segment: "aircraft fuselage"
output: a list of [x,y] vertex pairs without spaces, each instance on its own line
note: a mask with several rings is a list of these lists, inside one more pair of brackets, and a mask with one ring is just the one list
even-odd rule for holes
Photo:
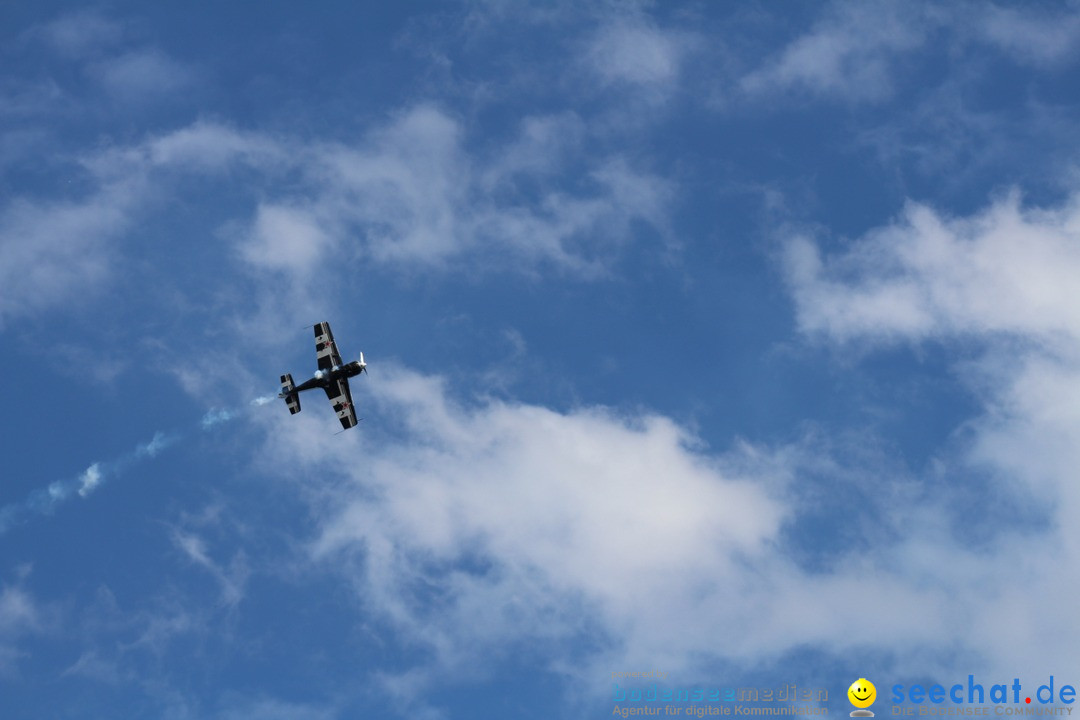
[[[332,367],[326,370],[318,370],[313,377],[294,388],[292,392],[296,393],[315,388],[329,388],[340,379],[346,379],[357,376],[364,370],[359,360],[349,363]],[[284,393],[278,396],[283,397]]]
[[334,341],[328,322],[320,322],[313,326],[315,339],[317,370],[314,376],[298,386],[294,384],[291,374],[287,373],[280,376],[281,386],[280,398],[284,399],[291,415],[301,411],[300,393],[314,388],[323,388],[344,430],[355,427],[358,421],[349,386],[349,379],[365,372],[366,366],[362,351],[358,361],[344,363]]

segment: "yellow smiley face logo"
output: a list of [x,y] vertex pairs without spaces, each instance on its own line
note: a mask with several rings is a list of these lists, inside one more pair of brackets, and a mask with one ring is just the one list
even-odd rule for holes
[[860,678],[851,685],[848,690],[848,696],[851,703],[858,708],[866,708],[873,704],[876,697],[876,688],[872,683],[864,678]]

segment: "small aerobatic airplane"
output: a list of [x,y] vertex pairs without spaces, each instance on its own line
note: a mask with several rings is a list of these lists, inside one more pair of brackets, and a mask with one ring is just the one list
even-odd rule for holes
[[357,425],[357,418],[351,396],[348,379],[358,375],[366,370],[366,365],[361,351],[359,360],[347,364],[343,364],[328,323],[322,322],[314,325],[318,369],[312,378],[298,386],[294,385],[291,374],[281,375],[282,392],[277,396],[285,400],[291,414],[299,413],[301,409],[299,393],[314,388],[322,388],[331,402],[344,429],[348,429]]

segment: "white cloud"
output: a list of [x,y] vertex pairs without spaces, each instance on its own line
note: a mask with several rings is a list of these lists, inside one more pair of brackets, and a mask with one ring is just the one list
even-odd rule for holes
[[[301,189],[259,201],[250,230],[241,240],[241,254],[253,267],[306,274],[333,252],[352,245],[344,257],[364,256],[378,262],[443,267],[455,258],[480,250],[583,272],[594,272],[636,219],[661,225],[670,193],[669,183],[636,169],[618,155],[593,159],[586,170],[592,189],[573,196],[557,190],[553,178],[565,170],[582,132],[579,120],[571,115],[525,117],[519,136],[508,145],[483,154],[467,152],[462,123],[437,108],[421,105],[405,111],[354,145],[324,144],[248,133],[202,122],[130,149],[114,151],[91,164],[98,173],[132,173],[144,167],[222,173],[238,165],[251,166],[268,181],[284,170],[298,170],[305,180]],[[540,199],[527,202],[514,190],[520,182],[540,183]]]
[[188,658],[190,650],[183,640],[206,637],[212,630],[215,613],[204,610],[203,596],[179,592],[175,589],[144,604],[137,601],[133,604],[119,601],[107,584],[97,586],[92,598],[86,598],[76,618],[81,654],[62,673],[66,676],[80,676],[97,682],[118,684],[133,683],[161,689],[168,686],[169,680],[154,670],[160,668],[161,660],[178,646],[181,655]]
[[894,63],[898,56],[913,51],[926,42],[931,19],[929,15],[910,4],[886,2],[846,2],[833,4],[810,30],[787,45],[778,56],[744,77],[741,82],[742,89],[750,94],[800,89],[816,94],[839,96],[855,100],[879,100],[892,95]]
[[21,587],[17,586],[4,586],[0,592],[0,676],[16,673],[18,660],[23,654],[18,647],[18,641],[21,636],[34,632],[38,632],[42,629],[44,622],[41,611],[30,594]]
[[1057,338],[1080,339],[1080,308],[1074,282],[1080,275],[1080,194],[1056,210],[1023,209],[1015,192],[968,219],[948,219],[923,204],[909,203],[899,222],[868,234],[842,255],[823,261],[814,242],[802,236],[788,242],[785,258],[788,277],[796,302],[800,328],[807,333],[822,333],[840,341],[853,337],[899,337],[917,339],[955,335],[1019,334],[1050,342]]
[[[376,391],[385,422],[408,426],[409,442],[362,450],[363,464],[342,456],[342,449],[306,432],[290,434],[297,444],[271,451],[278,469],[321,459],[332,467],[356,467],[356,485],[336,501],[313,552],[326,560],[363,548],[361,594],[376,612],[392,619],[416,641],[428,644],[445,660],[527,639],[567,639],[598,619],[596,631],[629,637],[635,658],[648,652],[670,654],[668,632],[687,615],[711,626],[717,621],[702,614],[704,607],[730,597],[741,566],[765,555],[783,519],[784,509],[760,484],[727,475],[714,459],[694,449],[695,440],[668,419],[652,416],[625,418],[599,408],[563,414],[540,407],[491,403],[469,411],[448,400],[438,380],[383,366]],[[414,594],[425,586],[444,598],[433,608],[425,607]],[[707,642],[696,635],[691,645]]]
[[[1003,530],[988,549],[973,550],[949,534],[949,493],[919,508],[878,474],[865,511],[899,528],[902,538],[860,536],[856,549],[836,553],[826,570],[810,571],[793,561],[785,529],[798,522],[807,496],[793,492],[805,468],[817,461],[806,447],[769,452],[747,447],[725,455],[711,453],[669,419],[645,414],[623,415],[597,408],[561,413],[543,407],[488,401],[467,408],[450,399],[442,380],[384,366],[371,387],[381,425],[401,429],[390,434],[369,428],[359,447],[332,442],[328,420],[291,423],[289,434],[273,429],[267,469],[288,479],[302,474],[322,518],[312,555],[356,585],[359,602],[433,655],[435,664],[398,679],[424,684],[465,665],[480,674],[494,672],[493,660],[524,645],[588,685],[613,667],[662,667],[680,677],[695,678],[714,662],[767,663],[808,644],[841,655],[873,647],[894,655],[894,672],[925,673],[941,669],[942,652],[975,667],[1025,673],[1069,667],[1074,638],[1054,634],[1057,624],[1067,622],[1070,583],[1061,584],[1055,572],[1070,556],[1044,545],[1045,538]],[[996,582],[1002,567],[1017,568],[1029,596]],[[984,630],[991,623],[1024,628],[989,637]],[[313,473],[327,479],[327,486],[311,487]],[[352,484],[339,484],[343,468]]]
[[[463,125],[449,114],[430,106],[417,106],[372,130],[361,144],[347,145],[277,141],[235,133],[204,124],[185,131],[182,142],[172,136],[152,141],[151,157],[176,159],[232,156],[235,163],[252,159],[260,169],[272,171],[281,157],[288,157],[307,180],[302,190],[262,202],[242,243],[241,256],[254,267],[304,277],[334,253],[346,261],[356,257],[394,266],[454,270],[456,261],[466,258],[502,268],[509,261],[526,261],[525,270],[545,265],[585,275],[601,274],[629,236],[635,219],[662,226],[670,190],[668,182],[634,168],[620,156],[592,159],[586,170],[589,189],[573,195],[560,191],[555,179],[572,159],[570,152],[581,132],[578,119],[568,115],[524,119],[518,139],[487,154],[468,152]],[[517,190],[520,183],[538,184],[539,197],[528,201]],[[203,147],[224,151],[204,153]]]
[[256,211],[250,237],[240,248],[241,254],[245,261],[258,268],[289,272],[303,277],[308,275],[325,256],[326,250],[332,246],[332,239],[319,226],[317,221],[310,212],[289,207],[260,204]]
[[88,650],[83,652],[75,662],[63,671],[62,676],[74,676],[86,678],[99,682],[115,685],[132,682],[134,678],[132,674],[121,669],[114,660],[104,658],[95,650]]
[[219,712],[212,717],[222,720],[243,720],[247,718],[261,718],[267,720],[332,720],[341,716],[335,707],[325,705],[293,702],[260,695],[255,697],[239,696],[230,696],[224,702]]
[[[969,218],[951,219],[912,203],[901,220],[852,243],[841,255],[824,259],[812,240],[797,237],[786,246],[787,269],[802,331],[829,340],[919,341],[959,337],[979,340],[987,355],[956,370],[987,409],[970,423],[959,453],[938,463],[938,476],[910,482],[909,490],[875,472],[867,511],[896,531],[874,536],[860,528],[856,549],[838,551],[822,571],[800,566],[784,532],[800,522],[804,497],[789,493],[819,459],[807,448],[712,454],[668,418],[587,408],[569,412],[487,400],[468,407],[453,401],[441,380],[386,366],[371,387],[383,425],[401,430],[365,436],[359,448],[327,441],[325,425],[311,421],[271,435],[274,470],[289,478],[292,468],[321,466],[334,483],[335,468],[348,468],[353,484],[314,490],[323,519],[313,554],[354,581],[364,605],[433,653],[435,675],[462,663],[477,666],[525,642],[536,652],[550,651],[554,667],[592,683],[600,667],[662,666],[690,678],[712,659],[761,664],[808,645],[839,654],[872,649],[890,653],[894,674],[948,671],[942,660],[1023,677],[1080,672],[1073,649],[1079,639],[1070,620],[1079,583],[1071,571],[1080,559],[1080,533],[1068,519],[1080,511],[1080,493],[1073,479],[1080,453],[1080,313],[1075,278],[1080,276],[1080,203],[1073,199],[1052,210],[1024,208],[1015,192]],[[963,488],[973,481],[990,508],[1030,502],[1046,523],[991,526],[976,546],[961,531],[981,519],[963,511]],[[430,682],[431,674],[419,673],[408,682]]]
[[135,200],[136,189],[127,183],[103,184],[96,193],[81,201],[37,201],[16,198],[0,207],[0,328],[11,318],[33,314],[61,304],[74,302],[100,287],[111,272],[111,241],[129,225],[131,206]]
[[204,539],[194,534],[174,529],[172,535],[174,545],[182,551],[188,559],[208,572],[219,583],[221,590],[221,601],[223,605],[230,607],[236,606],[243,598],[245,585],[250,574],[246,558],[242,551],[235,554],[227,569],[215,561],[209,555]]
[[23,630],[35,628],[38,624],[38,613],[32,600],[26,592],[18,587],[6,586],[0,594],[0,632],[8,634]]
[[123,38],[124,30],[121,24],[107,18],[94,10],[80,10],[63,15],[46,25],[32,30],[30,34],[40,36],[56,50],[66,56],[76,58],[92,57],[117,45]]
[[[670,183],[635,167],[619,154],[581,159],[581,122],[571,114],[523,118],[519,135],[501,146],[469,151],[462,123],[435,107],[417,106],[372,129],[361,142],[345,145],[270,136],[202,121],[132,146],[110,147],[79,160],[92,191],[78,201],[15,199],[0,207],[0,325],[11,318],[32,315],[99,291],[115,278],[116,246],[137,218],[151,210],[150,200],[193,174],[224,183],[242,168],[250,191],[250,216],[239,215],[223,225],[220,235],[234,243],[238,257],[266,281],[253,303],[262,308],[260,328],[280,322],[287,304],[300,314],[326,303],[312,295],[312,274],[321,273],[324,286],[361,261],[407,270],[455,271],[467,264],[470,271],[512,268],[525,274],[547,269],[590,277],[607,274],[642,221],[665,234],[666,210],[672,193]],[[580,188],[571,194],[561,189],[571,169]]]
[[98,61],[88,67],[89,74],[114,98],[128,104],[141,104],[159,101],[185,89],[192,81],[191,71],[156,49],[140,49]]
[[[92,150],[82,156],[57,154],[56,148],[65,146],[50,135],[57,115],[94,113],[93,101],[84,100],[82,90],[71,92],[54,76],[30,83],[21,81],[0,88],[5,100],[4,111],[16,120],[33,121],[33,128],[20,128],[10,136],[22,140],[23,146],[0,146],[0,155],[24,160],[44,153],[55,180],[47,193],[24,192],[0,202],[0,329],[12,318],[29,316],[92,296],[115,276],[116,244],[152,195],[153,178],[146,175],[151,166],[133,148]],[[191,79],[190,71],[155,48],[117,49],[124,42],[125,28],[93,11],[79,11],[27,31],[27,37],[44,41],[51,49],[78,63],[82,70],[117,99],[134,102],[176,93]]]
[[[49,78],[32,81],[3,78],[0,82],[0,118],[5,120],[35,118],[63,107],[67,99],[55,80]],[[0,162],[6,165],[13,159],[23,159],[31,156],[36,158],[48,148],[51,140],[41,126],[19,128],[9,127],[0,143]]]
[[[963,68],[967,52],[992,46],[1019,63],[1044,67],[1061,64],[1075,58],[1080,44],[1080,16],[1074,7],[1062,7],[1054,11],[1026,6],[1003,7],[992,4],[938,5],[927,3],[901,3],[886,0],[869,2],[831,2],[809,31],[798,36],[760,67],[744,75],[740,82],[742,90],[753,95],[800,90],[811,94],[860,101],[882,101],[892,96],[906,59],[935,42],[949,42],[955,55],[952,61]],[[964,74],[953,72],[953,80]]]
[[1046,13],[1044,9],[1003,7],[993,5],[983,8],[984,12],[969,28],[982,40],[1000,48],[1021,62],[1041,66],[1053,65],[1073,59],[1080,47],[1080,12],[1074,3],[1071,7],[1061,7],[1058,14]]
[[463,129],[457,121],[434,107],[421,106],[412,109],[372,133],[364,146],[351,148],[326,148],[319,156],[316,171],[322,178],[334,204],[326,209],[344,223],[356,226],[372,258],[382,261],[407,261],[436,264],[468,248],[475,240],[462,226],[468,215],[473,166],[462,145]]
[[143,145],[118,154],[129,162],[146,163],[156,167],[215,173],[226,172],[239,163],[268,173],[288,167],[291,162],[295,162],[298,149],[284,140],[278,140],[260,133],[240,130],[216,123],[200,120],[188,126],[151,139]]
[[587,125],[577,114],[568,112],[554,115],[528,116],[521,122],[518,137],[505,147],[499,150],[485,169],[483,176],[483,185],[489,192],[498,192],[504,188],[506,182],[520,177],[545,179],[560,173],[574,154],[582,151],[587,132]]
[[[175,99],[177,94],[192,87],[195,73],[191,67],[171,57],[160,49],[136,40],[139,33],[130,23],[116,21],[94,10],[81,10],[62,15],[49,24],[33,27],[24,34],[26,38],[40,40],[56,55],[76,65],[96,89],[103,90],[110,99],[128,108]],[[85,88],[70,86],[68,99],[79,105],[79,110],[84,112],[97,101],[86,94]]]
[[587,52],[587,61],[593,73],[606,82],[658,87],[667,86],[677,81],[683,48],[679,37],[672,33],[663,31],[641,18],[621,18],[605,24],[598,31]]
[[[959,637],[996,667],[1014,672],[1080,671],[1066,648],[1080,640],[1068,618],[1078,586],[1073,570],[1080,561],[1080,532],[1071,520],[1080,510],[1080,491],[1075,482],[1080,436],[1080,304],[1076,280],[1080,275],[1080,195],[1052,209],[1024,208],[1015,192],[968,218],[945,218],[926,206],[910,204],[899,221],[868,234],[826,260],[812,241],[802,236],[788,242],[785,261],[802,331],[836,342],[914,342],[963,339],[981,350],[982,355],[956,366],[956,374],[984,404],[985,411],[966,425],[964,451],[947,472],[969,474],[972,467],[988,473],[977,493],[995,512],[1014,506],[1033,507],[1043,522],[994,527],[991,519],[965,514],[959,526],[987,527],[990,546],[957,562],[956,552],[965,544],[945,531],[961,512],[944,512],[934,542],[905,542],[906,557],[917,560],[938,587],[966,593],[964,601],[950,603],[967,611],[956,619]],[[948,564],[959,576],[930,570],[936,563]],[[979,636],[977,627],[996,628]],[[950,500],[939,499],[943,512]]]

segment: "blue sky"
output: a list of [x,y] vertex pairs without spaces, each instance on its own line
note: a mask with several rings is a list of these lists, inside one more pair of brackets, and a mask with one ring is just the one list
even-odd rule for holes
[[[1068,3],[605,3],[75,4],[5,4],[0,14],[0,371],[7,380],[0,510],[0,709],[5,717],[273,718],[585,718],[611,715],[612,672],[663,671],[672,685],[822,685],[837,699],[861,675],[883,685],[988,677],[987,682],[1080,682],[1075,611],[1080,563],[1080,300],[1079,5]],[[316,366],[310,324],[327,319],[347,360],[364,351],[370,373],[352,383],[363,423],[342,435],[328,403],[307,395],[300,416],[267,399],[283,371],[305,379]]]

